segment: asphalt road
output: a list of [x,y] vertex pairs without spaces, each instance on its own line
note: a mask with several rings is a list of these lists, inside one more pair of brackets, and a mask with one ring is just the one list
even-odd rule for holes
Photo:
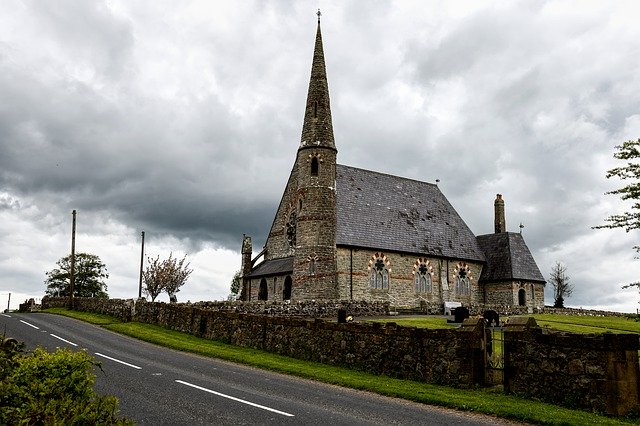
[[25,342],[29,350],[39,345],[53,351],[57,347],[71,347],[75,350],[85,349],[102,363],[102,371],[97,369],[96,390],[101,394],[115,395],[119,398],[121,414],[140,424],[165,425],[239,425],[274,424],[307,425],[481,425],[510,424],[499,419],[448,410],[329,385],[167,349],[129,338],[71,318],[47,314],[11,314],[0,314],[0,332]]

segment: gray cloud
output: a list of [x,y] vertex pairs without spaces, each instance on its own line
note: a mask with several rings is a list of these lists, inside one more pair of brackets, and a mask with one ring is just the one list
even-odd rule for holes
[[[292,165],[299,141],[315,30],[315,10],[297,2],[260,2],[237,4],[155,3],[153,8],[138,2],[66,2],[46,5],[35,2],[11,2],[0,7],[0,98],[9,101],[0,106],[0,235],[3,245],[0,272],[6,279],[0,290],[37,295],[43,292],[44,272],[68,251],[70,210],[78,208],[84,248],[101,252],[115,280],[109,284],[110,294],[129,298],[137,280],[139,232],[147,231],[152,253],[188,252],[198,272],[184,298],[224,298],[232,274],[239,266],[238,250],[242,233],[252,234],[257,251],[263,244]],[[432,182],[440,178],[440,187],[476,234],[492,232],[493,200],[497,192],[506,195],[508,228],[517,232],[519,223],[545,277],[556,260],[564,261],[578,288],[570,304],[631,310],[630,296],[618,286],[636,277],[640,267],[631,261],[635,235],[590,229],[626,205],[603,193],[618,185],[605,179],[615,144],[638,136],[640,48],[632,3],[584,5],[579,15],[561,2],[523,2],[484,6],[474,3],[379,3],[336,2],[323,5],[323,34],[336,140],[341,163]]]

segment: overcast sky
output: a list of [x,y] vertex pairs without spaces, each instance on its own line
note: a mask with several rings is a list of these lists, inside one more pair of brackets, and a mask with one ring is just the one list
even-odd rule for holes
[[[186,255],[195,271],[178,296],[179,301],[226,299],[232,274],[239,269],[242,233],[252,234],[256,254],[262,247],[289,174],[300,138],[316,28],[316,9],[320,8],[335,137],[339,163],[430,182],[440,179],[440,188],[476,235],[493,232],[493,203],[496,193],[504,194],[508,231],[522,232],[545,278],[557,260],[565,264],[575,290],[567,305],[635,312],[640,295],[620,285],[640,279],[640,261],[632,260],[640,231],[592,230],[609,215],[627,210],[631,205],[604,193],[621,186],[621,182],[604,178],[606,171],[618,164],[612,157],[615,144],[640,137],[640,3],[633,1],[493,1],[241,1],[1,1],[0,7],[0,308],[12,292],[12,308],[28,297],[43,297],[45,273],[70,251],[71,210],[78,209],[76,251],[96,254],[107,264],[110,297],[137,297],[141,230],[146,232],[145,245],[148,256]],[[546,304],[553,304],[551,285],[547,285]]]

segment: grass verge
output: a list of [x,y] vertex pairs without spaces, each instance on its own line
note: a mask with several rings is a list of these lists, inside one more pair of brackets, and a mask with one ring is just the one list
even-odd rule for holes
[[253,349],[243,348],[197,337],[152,325],[133,322],[125,323],[108,316],[67,310],[66,308],[52,308],[43,312],[65,315],[97,325],[109,330],[172,349],[230,361],[282,373],[322,382],[438,406],[486,414],[508,419],[539,424],[564,425],[607,425],[638,424],[636,419],[616,419],[577,410],[573,410],[545,403],[503,394],[489,389],[457,389],[418,382],[385,377],[328,365],[300,360]]

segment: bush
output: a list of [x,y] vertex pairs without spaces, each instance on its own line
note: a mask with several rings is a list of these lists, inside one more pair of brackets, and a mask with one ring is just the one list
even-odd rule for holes
[[100,365],[84,351],[74,352],[68,349],[58,349],[52,354],[41,348],[37,348],[30,354],[24,354],[23,349],[24,345],[8,345],[0,350],[0,424],[89,425],[127,425],[133,423],[127,419],[116,417],[118,401],[114,396],[98,396],[93,389],[95,381],[94,366]]

